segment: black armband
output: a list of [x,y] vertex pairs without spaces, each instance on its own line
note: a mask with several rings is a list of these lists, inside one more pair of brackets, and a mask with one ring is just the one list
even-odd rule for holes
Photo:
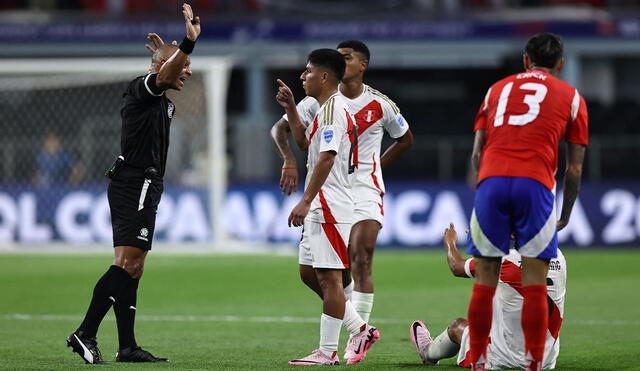
[[188,55],[192,53],[193,50],[195,45],[195,41],[192,41],[186,37],[185,37],[179,46],[179,49],[184,53]]

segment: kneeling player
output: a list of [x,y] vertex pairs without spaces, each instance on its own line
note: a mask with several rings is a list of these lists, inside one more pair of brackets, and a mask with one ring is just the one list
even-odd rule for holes
[[[492,327],[490,331],[490,341],[487,348],[487,369],[521,369],[525,367],[524,346],[524,338],[521,328],[521,313],[523,304],[520,254],[512,248],[509,254],[502,258],[500,278],[494,299]],[[457,361],[458,365],[469,368],[471,365],[468,358],[469,344],[469,331],[467,319],[457,318],[439,335],[433,340],[424,322],[414,321],[410,329],[411,340],[424,364],[435,365],[438,361],[458,354]],[[542,369],[554,369],[559,352],[559,333],[562,321],[566,278],[566,262],[562,253],[559,249],[558,256],[550,261],[547,277],[547,299],[550,306]],[[452,223],[450,228],[445,230],[444,240],[449,268],[455,277],[473,278],[475,273],[475,263],[473,259],[463,259],[456,248],[457,234]]]

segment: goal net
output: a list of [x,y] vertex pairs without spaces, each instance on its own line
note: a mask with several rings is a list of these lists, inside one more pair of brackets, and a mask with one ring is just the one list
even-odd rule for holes
[[[106,250],[111,247],[112,236],[109,210],[106,195],[108,181],[103,174],[120,153],[120,110],[124,89],[133,78],[146,73],[151,58],[84,59],[36,59],[0,61],[0,105],[2,114],[0,144],[0,249],[21,251],[41,247]],[[176,108],[172,123],[164,193],[158,211],[153,248],[200,249],[232,248],[238,244],[228,243],[222,213],[226,188],[226,101],[231,61],[225,58],[197,57],[192,62],[193,75],[181,92],[167,91]]]

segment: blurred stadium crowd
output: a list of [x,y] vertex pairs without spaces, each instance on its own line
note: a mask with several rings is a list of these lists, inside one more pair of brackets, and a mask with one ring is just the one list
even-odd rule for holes
[[[425,11],[434,12],[438,15],[458,15],[462,12],[489,11],[503,10],[507,8],[536,8],[552,6],[584,6],[610,10],[627,10],[627,8],[640,6],[640,1],[636,0],[472,0],[449,0],[445,1],[433,0],[370,0],[366,2],[355,0],[193,0],[193,5],[203,14],[267,14],[297,12],[312,13],[317,12],[326,13],[327,6],[336,5],[343,7],[357,7],[368,14],[385,12],[389,10],[409,14]],[[175,0],[5,0],[0,3],[0,9],[51,11],[80,11],[104,14],[120,15],[145,13],[166,14],[177,7],[183,1]]]

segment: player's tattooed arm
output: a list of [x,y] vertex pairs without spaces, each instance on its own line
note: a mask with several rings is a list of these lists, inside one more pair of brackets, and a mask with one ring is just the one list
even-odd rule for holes
[[403,153],[410,149],[413,144],[413,136],[410,130],[407,130],[404,135],[400,137],[395,139],[395,142],[385,151],[380,160],[382,170],[400,158]]
[[472,182],[475,187],[477,182],[482,152],[486,139],[486,133],[484,129],[481,129],[476,131],[474,139],[474,143],[471,158],[472,178]]
[[557,223],[558,230],[562,229],[568,224],[574,203],[577,198],[580,189],[582,170],[586,148],[583,144],[567,143],[567,149],[566,153],[567,165],[565,175],[563,190],[563,204],[560,219]]
[[443,242],[447,255],[447,259],[448,265],[453,275],[457,277],[467,277],[467,275],[464,268],[466,260],[460,254],[457,248],[456,244],[458,237],[453,223],[450,223],[449,228],[446,228],[444,234],[443,238]]
[[298,146],[302,151],[306,151],[309,144],[305,134],[307,128],[300,117],[296,106],[293,94],[288,86],[281,80],[277,78],[277,82],[279,86],[276,96],[277,102],[284,108],[288,118],[288,122],[290,130]]
[[289,137],[288,135],[290,131],[288,121],[282,118],[275,123],[271,129],[270,133],[275,145],[277,154],[282,158],[284,162],[281,171],[279,186],[282,192],[290,195],[297,192],[298,180],[298,175],[296,159],[294,154],[289,145]]

